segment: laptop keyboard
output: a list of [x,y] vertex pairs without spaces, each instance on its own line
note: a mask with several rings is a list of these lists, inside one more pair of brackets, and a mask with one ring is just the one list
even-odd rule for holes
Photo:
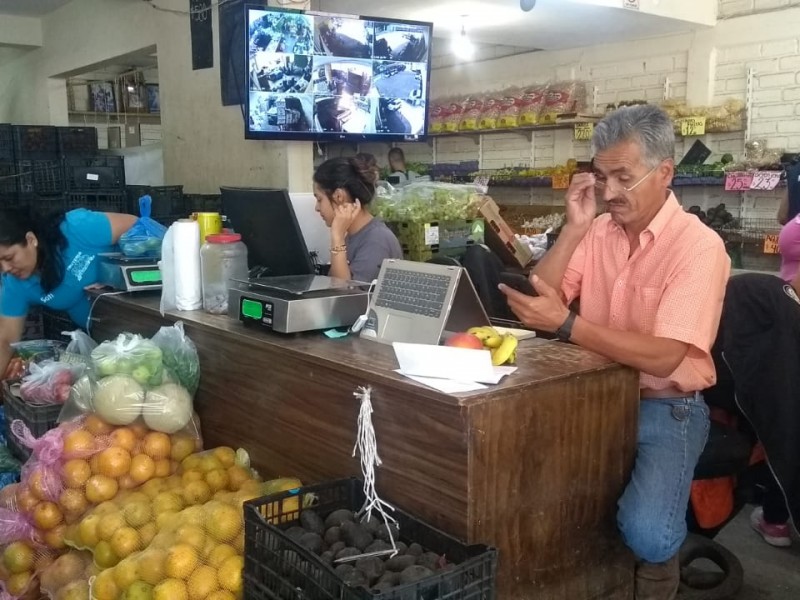
[[375,303],[377,307],[392,309],[423,316],[438,318],[442,310],[451,278],[447,276],[414,272],[398,269],[386,268],[382,282],[380,292]]

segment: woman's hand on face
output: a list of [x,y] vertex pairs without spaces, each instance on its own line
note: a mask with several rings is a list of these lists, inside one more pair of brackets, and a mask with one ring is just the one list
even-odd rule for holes
[[362,209],[360,200],[356,200],[352,203],[346,202],[334,206],[334,217],[331,226],[332,237],[336,240],[343,240],[347,232],[354,221],[359,215]]

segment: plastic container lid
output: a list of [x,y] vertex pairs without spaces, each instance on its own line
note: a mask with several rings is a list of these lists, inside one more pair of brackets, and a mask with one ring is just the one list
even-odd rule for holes
[[240,234],[236,233],[221,233],[219,234],[211,234],[206,236],[206,242],[214,244],[228,244],[233,243],[240,242],[242,238]]

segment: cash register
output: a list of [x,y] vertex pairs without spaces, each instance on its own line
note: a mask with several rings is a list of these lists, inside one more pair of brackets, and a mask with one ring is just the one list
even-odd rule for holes
[[232,281],[229,290],[229,316],[245,324],[282,333],[294,333],[351,326],[367,310],[369,284],[331,278],[320,274],[303,236],[289,195],[286,190],[270,189],[221,187],[221,196],[223,211],[234,231],[240,234],[248,250],[248,265],[251,276],[246,280]]

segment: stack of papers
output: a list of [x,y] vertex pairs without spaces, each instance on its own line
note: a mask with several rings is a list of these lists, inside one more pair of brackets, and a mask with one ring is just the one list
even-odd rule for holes
[[495,367],[491,363],[490,351],[433,345],[394,342],[393,347],[400,367],[397,372],[417,382],[446,393],[459,393],[485,389],[490,385],[497,385],[502,378],[516,371],[518,367],[508,366]]

